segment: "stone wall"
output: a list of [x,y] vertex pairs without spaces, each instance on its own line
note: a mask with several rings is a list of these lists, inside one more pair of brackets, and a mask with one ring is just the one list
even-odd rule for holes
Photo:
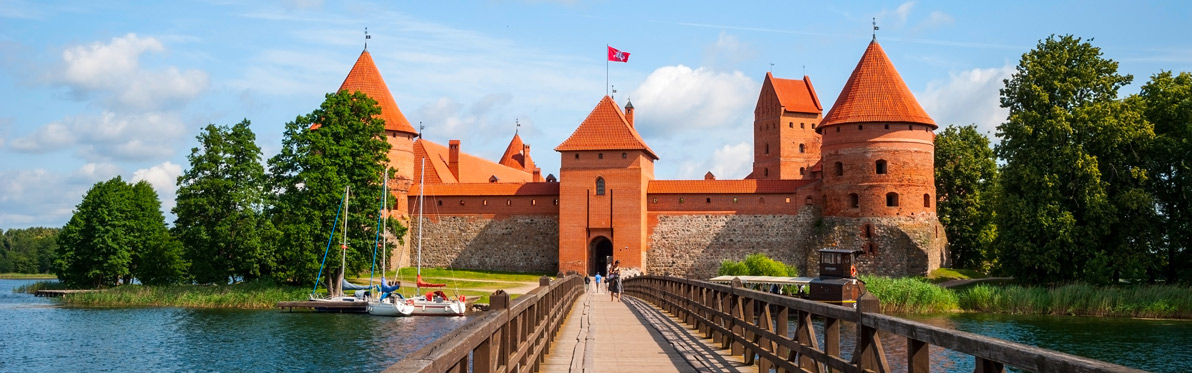
[[806,273],[806,253],[811,230],[818,217],[817,208],[806,206],[796,215],[679,214],[659,214],[651,216],[657,220],[650,234],[646,271],[653,274],[666,274],[701,279],[714,277],[722,261],[728,260],[738,261],[753,253],[762,253],[773,259],[798,267],[801,274]]
[[[479,215],[462,216],[441,216],[422,219],[428,223],[423,227],[422,252],[422,266],[532,273],[555,273],[558,268],[558,255],[559,229],[557,216],[536,215],[514,216],[497,219]],[[416,219],[410,228],[411,246],[410,257],[416,256],[418,224]]]
[[[888,276],[923,276],[933,270],[946,265],[946,238],[942,226],[934,216],[919,216],[913,217],[859,218],[825,217],[817,225],[813,242],[819,247],[834,246],[847,249],[856,248],[865,251],[858,258],[857,269],[859,273]],[[807,263],[811,269],[809,275],[818,275],[818,255],[812,250],[807,257]]]

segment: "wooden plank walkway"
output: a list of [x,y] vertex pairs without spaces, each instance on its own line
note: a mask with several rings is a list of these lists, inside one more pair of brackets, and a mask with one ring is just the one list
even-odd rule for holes
[[719,350],[711,344],[711,340],[696,334],[667,314],[635,298],[624,296],[622,302],[612,302],[606,292],[596,293],[589,291],[572,308],[559,333],[555,338],[541,370],[543,372],[730,372],[756,371],[756,367],[746,366],[740,357],[728,356],[728,350]]

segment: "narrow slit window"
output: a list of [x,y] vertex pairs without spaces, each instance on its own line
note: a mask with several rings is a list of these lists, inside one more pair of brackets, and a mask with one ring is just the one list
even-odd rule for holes
[[891,192],[886,194],[886,202],[888,207],[895,207],[899,206],[899,196],[896,192]]

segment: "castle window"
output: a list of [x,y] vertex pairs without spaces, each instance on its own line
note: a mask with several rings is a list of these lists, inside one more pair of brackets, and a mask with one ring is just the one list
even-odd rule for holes
[[913,130],[913,125],[908,125],[908,130]]
[[487,199],[484,199],[482,202],[482,206],[487,206]]
[[653,198],[652,201],[652,203],[656,204],[657,202],[658,204],[658,200],[657,198]]
[[872,234],[872,226],[866,223],[863,227],[863,236],[866,238],[870,238]]
[[792,200],[788,197],[786,198],[785,199],[785,203],[788,203],[788,205],[791,201]]
[[885,160],[877,160],[875,164],[876,175],[877,174],[887,174],[887,161]]
[[923,197],[923,204],[925,208],[930,208],[931,206],[931,198],[930,194],[924,194]]
[[764,168],[763,170],[764,172],[764,176],[768,177],[768,168]]
[[857,130],[863,130],[863,125],[859,124],[858,124],[857,128],[859,129]]
[[886,203],[888,207],[895,207],[899,206],[899,196],[896,192],[891,192],[886,194]]
[[738,203],[738,198],[736,197],[734,197],[732,201],[733,201],[734,205],[736,203]]
[[[793,128],[793,122],[789,122],[788,124],[789,128]],[[801,122],[801,126],[802,128],[802,124]]]
[[800,167],[800,175],[805,175],[805,169],[804,167]]
[[805,145],[803,144],[799,144],[799,151],[800,153],[804,153],[805,151]]
[[622,152],[621,157],[622,155],[622,159],[627,159],[627,152]]
[[559,203],[559,200],[558,199],[554,199],[553,203],[556,207]]
[[596,180],[596,195],[604,195],[605,193],[605,181],[602,177],[598,177]]
[[889,124],[885,124],[884,127],[884,129],[889,130]]
[[838,125],[836,128],[836,132],[840,132],[840,128]]
[[531,202],[531,204],[532,206],[536,206],[536,199],[532,199]]
[[685,199],[681,197],[679,198],[679,202],[680,204],[684,203]]
[[817,125],[816,123],[812,123],[811,126],[812,129],[815,129]]
[[859,206],[859,198],[858,194],[854,193],[850,193],[852,194],[849,194],[849,204],[850,208],[858,208]]
[[580,158],[580,154],[579,153],[575,153],[575,157],[573,158],[578,159]]
[[843,164],[840,162],[835,162],[834,167],[836,177],[837,176],[842,176],[843,174]]
[[603,153],[598,153],[598,159],[603,159]]
[[507,199],[507,206],[511,206],[511,199]]
[[805,123],[801,122],[800,124],[800,128],[803,129],[805,129]]
[[769,154],[769,147],[768,143],[766,144],[765,145],[765,154]]
[[813,201],[813,200],[811,196],[807,196],[805,199],[805,205],[812,205]]
[[459,200],[459,204],[460,206],[464,206],[465,205],[464,200],[460,199],[462,200]]
[[764,204],[765,202],[765,201],[764,197],[759,197],[759,204]]
[[706,203],[711,203],[711,201],[710,197],[708,198],[706,198]]

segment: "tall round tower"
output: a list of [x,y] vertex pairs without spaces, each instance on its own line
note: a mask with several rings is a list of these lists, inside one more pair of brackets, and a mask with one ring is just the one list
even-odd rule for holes
[[918,103],[879,44],[874,40],[870,44],[830,110],[816,130],[822,135],[824,215],[840,217],[935,217],[934,159],[934,132],[937,126]]

